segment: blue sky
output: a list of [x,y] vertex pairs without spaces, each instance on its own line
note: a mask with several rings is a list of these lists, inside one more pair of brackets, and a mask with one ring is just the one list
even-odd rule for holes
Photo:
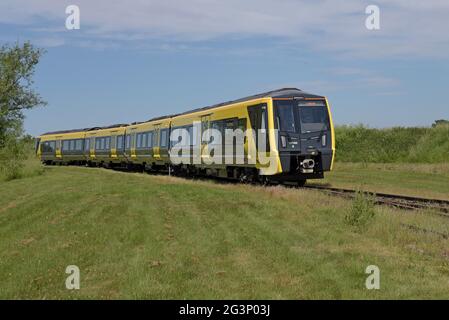
[[[366,124],[373,127],[429,125],[436,119],[449,118],[449,105],[445,96],[449,89],[449,1],[437,0],[423,1],[407,0],[379,1],[339,0],[301,1],[296,0],[222,1],[215,0],[111,1],[2,0],[0,4],[0,43],[30,40],[47,51],[37,68],[34,85],[48,103],[47,107],[26,112],[25,130],[34,135],[46,131],[145,120],[156,116],[178,112],[282,87],[297,87],[306,91],[328,96],[336,124]],[[380,30],[370,31],[365,28],[365,7],[374,3],[380,7]],[[66,5],[77,4],[81,12],[81,30],[65,29]]]

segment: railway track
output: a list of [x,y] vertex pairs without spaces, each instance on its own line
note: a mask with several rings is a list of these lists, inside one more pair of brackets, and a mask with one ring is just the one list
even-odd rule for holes
[[[443,200],[414,197],[381,193],[363,192],[374,197],[376,204],[389,206],[402,209],[411,210],[432,210],[439,215],[444,216],[449,218],[449,201]],[[305,185],[304,189],[311,189],[323,191],[329,194],[347,198],[353,198],[357,191],[355,190],[313,185]]]

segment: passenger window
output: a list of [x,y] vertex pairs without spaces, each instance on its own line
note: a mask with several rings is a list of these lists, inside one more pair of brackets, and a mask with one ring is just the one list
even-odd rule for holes
[[154,131],[153,134],[153,147],[156,146],[157,146],[157,138],[158,136],[157,131]]
[[152,132],[148,132],[147,143],[147,147],[150,148],[152,147],[153,138],[153,134]]
[[123,136],[117,136],[117,150],[119,150],[123,149]]
[[85,145],[84,143],[85,149],[85,151],[89,151],[90,147],[90,139],[88,138],[85,139]]
[[266,110],[262,110],[261,123],[261,130],[264,130],[261,132],[265,133],[266,128],[267,130],[266,121]]
[[239,119],[238,122],[238,129],[240,129],[244,132],[246,131],[246,127],[247,127],[246,123],[246,119],[244,117],[243,119]]
[[82,141],[84,140],[78,139],[77,138],[75,145],[75,147],[77,151],[81,151],[82,149]]
[[[213,121],[211,125],[211,129],[213,129],[219,131],[221,135],[221,138],[223,138],[224,121]],[[209,143],[214,144],[221,144],[221,141],[219,140],[215,140],[218,138],[211,136],[210,140],[209,138]]]
[[191,126],[186,129],[188,129],[189,137],[189,145],[195,145],[196,143],[196,138],[193,132],[193,126]]
[[145,148],[147,147],[147,142],[148,134],[146,133],[145,132],[142,136],[142,147]]
[[131,141],[131,137],[130,135],[126,135],[126,143],[125,141],[126,145],[126,149],[130,149]]
[[142,134],[140,133],[138,134],[137,135],[137,141],[136,148],[141,148],[142,136]]
[[109,150],[110,148],[110,139],[111,139],[110,137],[106,137],[105,140],[105,150]]
[[161,137],[160,146],[163,147],[167,147],[167,130],[165,129],[163,130],[161,130]]

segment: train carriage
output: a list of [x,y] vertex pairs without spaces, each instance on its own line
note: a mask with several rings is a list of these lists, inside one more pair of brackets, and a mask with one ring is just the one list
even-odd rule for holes
[[88,129],[85,134],[85,145],[84,152],[88,165],[96,165],[109,167],[120,166],[128,161],[124,152],[124,148],[126,128],[127,124],[118,124],[104,127],[99,127]]
[[75,130],[59,131],[45,133],[38,138],[37,154],[41,159],[41,161],[47,164],[83,164],[86,160],[84,153],[83,155],[85,132],[86,129],[79,129]]
[[171,124],[170,117],[162,117],[149,120],[145,122],[135,123],[126,128],[126,136],[125,155],[130,165],[136,167],[147,170],[166,170],[169,166],[169,146],[170,124]]

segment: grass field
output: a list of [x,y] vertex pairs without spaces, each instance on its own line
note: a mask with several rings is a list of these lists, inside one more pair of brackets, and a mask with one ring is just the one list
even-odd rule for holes
[[[449,298],[449,241],[435,234],[413,231],[403,224],[414,225],[441,232],[448,232],[449,221],[431,214],[403,212],[383,207],[376,208],[376,217],[366,227],[354,227],[345,223],[345,216],[351,209],[351,201],[328,196],[315,191],[259,186],[219,184],[209,181],[194,181],[170,177],[118,172],[101,169],[69,167],[49,167],[43,172],[20,179],[0,183],[0,298],[35,298],[40,299],[63,298],[200,298],[259,298],[263,299],[360,298],[376,299],[407,298]],[[81,290],[68,291],[65,287],[65,267],[76,264],[81,270]],[[365,267],[377,264],[381,273],[381,290],[365,289]],[[337,172],[332,179],[340,179]]]
[[377,192],[398,194],[421,197],[449,200],[449,164],[380,164],[372,163],[368,164],[360,163],[345,163],[337,162],[333,171],[326,174],[324,180],[309,181],[313,184],[327,184],[335,187],[364,190]]

